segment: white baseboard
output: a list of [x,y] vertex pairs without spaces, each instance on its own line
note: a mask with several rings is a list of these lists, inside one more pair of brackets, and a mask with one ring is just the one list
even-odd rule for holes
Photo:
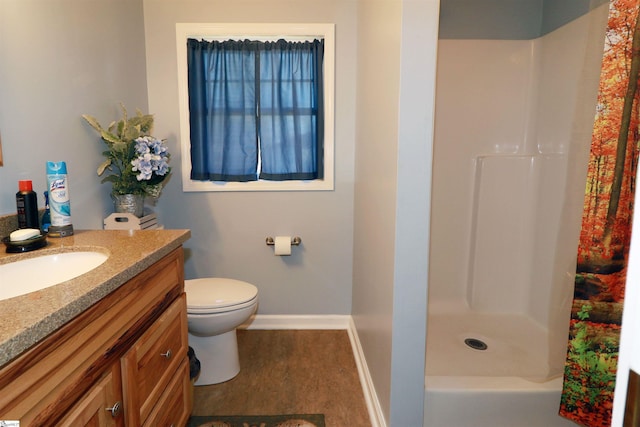
[[246,322],[242,324],[239,328],[244,329],[253,329],[258,330],[262,329],[275,330],[282,330],[286,329],[293,330],[301,330],[306,329],[310,330],[317,329],[348,329],[351,316],[347,315],[259,315],[254,315]]
[[371,421],[372,427],[386,427],[386,423],[362,349],[354,322],[350,315],[258,315],[253,316],[238,328],[244,329],[263,330],[298,330],[329,329],[347,330],[355,360],[361,385],[363,389],[365,401]]
[[348,333],[351,343],[363,391],[366,404],[371,421],[372,427],[387,427],[385,419],[375,389],[366,361],[361,345],[355,325],[351,316],[349,316],[349,324]]

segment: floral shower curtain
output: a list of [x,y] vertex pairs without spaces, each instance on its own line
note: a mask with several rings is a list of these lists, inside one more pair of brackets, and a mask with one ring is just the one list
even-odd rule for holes
[[581,425],[591,427],[609,427],[611,420],[628,255],[631,236],[631,224],[634,201],[635,178],[638,160],[639,125],[638,80],[640,73],[640,24],[638,17],[640,0],[611,0],[607,27],[585,194],[581,233],[578,250],[574,297],[571,315],[568,346],[560,411],[561,415]]

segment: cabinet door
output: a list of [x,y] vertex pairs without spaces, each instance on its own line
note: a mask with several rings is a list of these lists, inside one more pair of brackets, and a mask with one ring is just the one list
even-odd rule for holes
[[106,373],[89,391],[81,400],[77,402],[67,415],[62,420],[59,425],[65,427],[77,427],[82,426],[99,427],[106,426],[111,427],[118,426],[124,426],[124,416],[119,364],[114,364],[113,368]]
[[189,364],[186,359],[180,367],[176,375],[172,380],[165,392],[146,421],[143,427],[173,427],[184,426],[188,421],[191,412],[192,402],[192,398],[191,383],[189,379]]
[[174,378],[179,375],[185,375],[188,381],[188,372],[178,371],[179,367],[184,361],[188,361],[187,350],[186,297],[184,293],[162,314],[134,344],[122,359],[123,389],[125,404],[127,408],[126,416],[128,425],[141,426],[147,419]]

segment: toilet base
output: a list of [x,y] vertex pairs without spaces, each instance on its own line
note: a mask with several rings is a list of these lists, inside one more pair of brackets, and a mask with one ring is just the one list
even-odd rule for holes
[[239,373],[240,369],[236,331],[234,328],[233,330],[219,335],[203,337],[188,334],[189,345],[194,349],[196,357],[199,359],[201,366],[200,374],[195,382],[195,386],[216,384],[227,381],[235,377]]

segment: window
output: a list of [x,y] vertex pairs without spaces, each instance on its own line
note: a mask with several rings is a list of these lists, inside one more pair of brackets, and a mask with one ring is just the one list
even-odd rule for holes
[[[333,190],[333,141],[334,31],[333,24],[176,24],[179,85],[183,191],[194,191]],[[308,65],[295,66],[297,74],[283,79],[270,74],[272,57],[279,62],[281,53],[293,51],[292,58],[302,58],[304,64],[321,64],[321,70],[299,71]],[[292,92],[309,94],[290,104],[280,103],[278,96],[272,96],[274,89],[286,91],[295,88]],[[236,63],[239,68],[228,69],[229,63]],[[317,87],[314,75],[322,75]],[[206,92],[206,103],[198,99]],[[194,92],[193,87],[207,87]],[[227,72],[222,74],[222,63]]]

